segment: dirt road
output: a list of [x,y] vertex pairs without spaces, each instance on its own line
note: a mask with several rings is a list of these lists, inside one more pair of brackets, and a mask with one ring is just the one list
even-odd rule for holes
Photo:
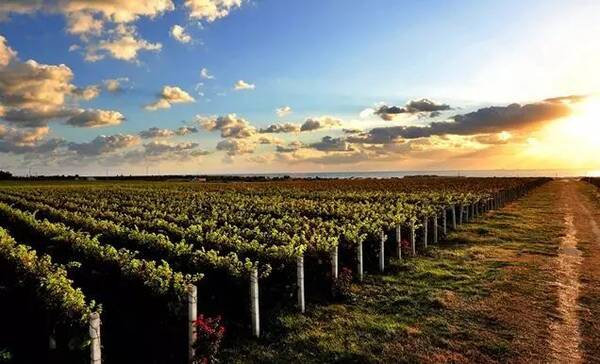
[[558,309],[561,318],[551,324],[551,348],[553,349],[555,361],[563,363],[600,362],[600,335],[598,331],[600,327],[597,323],[600,312],[600,243],[600,196],[594,187],[582,182],[571,180],[561,180],[552,183],[560,194],[557,204],[561,205],[565,216],[566,234],[562,241],[557,260],[557,281]]

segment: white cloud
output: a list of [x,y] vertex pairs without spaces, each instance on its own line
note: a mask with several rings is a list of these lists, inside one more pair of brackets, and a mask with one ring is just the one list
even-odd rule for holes
[[243,1],[241,0],[185,0],[184,4],[189,10],[190,17],[211,22],[212,22],[220,18],[226,17],[232,9],[240,7]]
[[232,156],[244,154],[249,154],[253,153],[256,147],[256,142],[243,139],[239,139],[230,138],[220,141],[215,148],[219,151],[226,151],[227,155]]
[[32,14],[38,12],[64,15],[67,20],[67,33],[79,36],[84,45],[85,50],[84,54],[87,61],[94,62],[109,56],[126,61],[135,61],[139,51],[145,50],[152,51],[159,51],[161,47],[160,43],[152,43],[140,38],[136,33],[135,26],[130,24],[142,17],[154,18],[164,13],[175,9],[174,3],[170,0],[143,0],[131,1],[109,0],[54,0],[50,1],[28,0],[5,0],[0,5],[0,18],[5,18],[12,14]]
[[101,89],[100,91],[100,86],[96,85],[92,85],[84,88],[76,88],[73,92],[76,96],[86,101],[92,100],[100,95]]
[[209,73],[208,69],[206,68],[202,68],[200,72],[200,75],[202,79],[214,79],[215,77]]
[[238,91],[241,90],[254,90],[255,88],[255,84],[251,84],[246,82],[243,80],[239,80],[235,83],[234,88],[234,90]]
[[65,65],[45,65],[32,60],[24,62],[19,61],[15,53],[6,45],[6,41],[3,37],[0,41],[0,55],[9,60],[0,66],[0,117],[16,126],[25,127],[45,127],[49,121],[71,118],[69,124],[77,126],[93,127],[120,123],[124,118],[118,111],[92,110],[83,110],[76,107],[77,100],[90,100],[98,96],[100,89],[97,85],[80,88],[72,84],[74,75],[71,69]]
[[106,39],[101,40],[97,43],[91,43],[86,46],[85,55],[85,61],[94,62],[104,59],[108,54],[116,59],[132,62],[137,62],[137,56],[140,51],[152,51],[157,52],[162,49],[162,43],[151,43],[144,39],[139,38],[135,27],[119,24],[115,29],[109,32],[110,36]]
[[277,108],[276,111],[277,116],[282,117],[284,117],[292,113],[293,111],[291,107],[289,106],[282,106],[284,107]]
[[171,28],[170,33],[170,35],[179,42],[184,43],[189,43],[192,39],[190,35],[186,33],[185,29],[181,26],[179,25],[175,25]]
[[212,131],[217,130],[221,132],[221,137],[226,138],[233,138],[240,139],[253,137],[256,133],[256,129],[248,123],[249,122],[235,114],[227,114],[229,115],[216,117],[198,117],[197,119],[200,124],[205,130]]
[[103,82],[107,91],[114,93],[119,92],[123,90],[121,84],[125,82],[128,82],[130,80],[126,77],[122,77],[122,78],[104,80]]
[[0,67],[4,67],[8,65],[12,60],[16,58],[17,53],[7,44],[7,42],[6,38],[0,35]]
[[170,108],[172,104],[181,103],[186,103],[195,102],[195,99],[185,91],[178,87],[174,86],[164,86],[156,101],[152,103],[145,106],[146,110],[154,111],[159,109]]

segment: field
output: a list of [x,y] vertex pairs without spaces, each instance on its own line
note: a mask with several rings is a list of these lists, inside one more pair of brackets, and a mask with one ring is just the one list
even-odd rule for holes
[[[88,362],[101,352],[103,362],[154,363],[185,363],[193,354],[196,361],[249,362],[288,362],[300,358],[308,362],[385,362],[506,361],[537,343],[521,340],[522,348],[513,346],[514,325],[497,325],[508,313],[492,323],[481,321],[490,316],[489,307],[504,307],[502,299],[517,300],[513,305],[526,307],[528,297],[537,297],[550,307],[555,300],[540,284],[548,278],[538,270],[524,272],[516,268],[506,277],[507,267],[525,267],[530,256],[552,257],[563,230],[561,216],[540,214],[553,208],[552,190],[562,186],[543,178],[465,178],[413,177],[381,180],[302,180],[228,183],[108,181],[86,182],[6,182],[0,186],[0,322],[0,357],[9,362]],[[526,330],[544,334],[534,321]],[[571,182],[592,189],[587,182]]]

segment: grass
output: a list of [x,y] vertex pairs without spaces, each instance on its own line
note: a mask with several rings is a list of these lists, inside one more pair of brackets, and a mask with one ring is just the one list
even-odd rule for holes
[[[526,346],[539,343],[524,343],[519,333],[525,329],[543,336],[545,328],[533,316],[526,317],[526,306],[532,304],[550,309],[555,305],[546,278],[545,263],[555,255],[559,238],[562,233],[562,215],[553,212],[552,189],[542,187],[537,192],[506,208],[474,223],[464,225],[449,235],[446,242],[427,251],[424,256],[390,263],[385,275],[368,275],[363,283],[353,285],[351,298],[348,302],[325,305],[308,305],[306,314],[284,312],[268,320],[263,338],[259,340],[244,339],[228,344],[222,353],[222,361],[230,363],[264,362],[343,363],[436,362],[503,362],[514,360]],[[525,324],[519,321],[534,320]]]

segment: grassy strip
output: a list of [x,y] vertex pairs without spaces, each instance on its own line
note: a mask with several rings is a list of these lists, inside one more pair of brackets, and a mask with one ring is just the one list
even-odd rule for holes
[[[547,329],[546,314],[530,313],[551,310],[554,305],[553,290],[548,286],[547,275],[563,228],[562,215],[554,210],[553,188],[552,184],[539,188],[529,196],[478,222],[466,225],[449,235],[447,242],[428,251],[427,255],[391,264],[386,275],[367,276],[365,283],[352,286],[352,298],[347,302],[323,306],[310,304],[305,316],[290,311],[271,318],[261,341],[245,340],[228,344],[222,355],[222,360],[229,363],[258,362],[302,362],[306,363],[341,362],[503,362],[530,357],[535,360],[535,347],[541,345]],[[541,354],[545,349],[538,347]]]

